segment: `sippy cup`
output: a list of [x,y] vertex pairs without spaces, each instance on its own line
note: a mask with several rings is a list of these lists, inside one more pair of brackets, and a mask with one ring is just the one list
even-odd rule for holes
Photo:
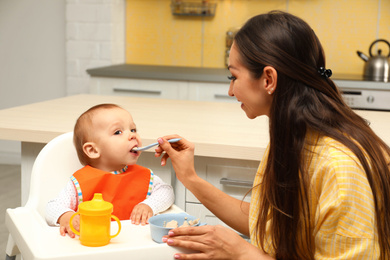
[[[75,234],[79,235],[81,244],[87,246],[95,247],[107,245],[109,243],[110,239],[116,237],[119,233],[121,229],[121,223],[117,217],[111,214],[113,211],[113,205],[109,202],[104,201],[101,193],[95,193],[93,199],[90,201],[82,202],[79,206],[78,212],[74,213],[70,219],[70,228]],[[115,219],[119,226],[118,231],[115,235],[110,235],[111,218]],[[74,217],[79,214],[80,216],[80,232],[76,231],[73,226],[72,221]]]

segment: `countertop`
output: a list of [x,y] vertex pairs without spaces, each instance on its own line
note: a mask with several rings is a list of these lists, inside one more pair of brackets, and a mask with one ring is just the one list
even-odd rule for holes
[[[115,103],[121,105],[131,113],[136,124],[144,145],[155,142],[158,137],[169,134],[178,134],[196,144],[195,154],[199,156],[227,158],[227,159],[260,160],[269,141],[268,126],[268,118],[264,116],[252,120],[248,119],[240,107],[240,103],[207,102],[183,100],[140,98],[117,96],[90,95],[85,94],[66,97],[8,109],[0,110],[0,139],[39,143],[46,143],[60,134],[71,131],[78,116],[93,105],[104,103]],[[371,127],[386,143],[390,145],[390,112],[368,111],[357,110],[357,113],[371,122]]]
[[230,76],[230,71],[226,68],[206,68],[190,67],[168,66],[145,65],[127,64],[120,64],[100,68],[88,69],[87,72],[90,76],[97,77],[127,78],[149,79],[160,80],[169,80],[188,81],[203,82],[226,83],[230,83],[226,76]]
[[116,103],[128,110],[132,115],[144,145],[156,142],[158,137],[170,134],[179,134],[196,144],[195,154],[200,156],[254,160],[260,160],[268,141],[268,121],[266,117],[262,117],[255,120],[248,119],[238,103],[206,102],[182,100],[139,98],[120,96],[109,96],[84,94],[66,97],[8,109],[0,110],[0,139],[13,140],[18,140],[23,142],[46,143],[55,137],[66,132],[72,131],[76,120],[80,114],[96,104],[105,103]]

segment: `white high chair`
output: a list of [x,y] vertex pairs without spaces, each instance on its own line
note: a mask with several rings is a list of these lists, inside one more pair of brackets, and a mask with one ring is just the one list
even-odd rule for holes
[[[47,202],[56,196],[64,188],[70,177],[76,170],[82,167],[78,159],[76,151],[73,145],[73,133],[69,132],[56,137],[43,148],[37,157],[32,169],[30,189],[28,200],[25,206],[7,210],[5,219],[6,225],[10,234],[6,250],[6,259],[14,259],[20,253],[24,260],[37,259],[66,259],[79,260],[88,258],[95,260],[113,258],[122,259],[172,259],[175,252],[185,252],[184,250],[170,247],[165,244],[158,244],[152,241],[150,234],[149,226],[134,225],[128,220],[122,221],[122,228],[120,234],[111,240],[111,244],[101,247],[90,247],[82,246],[77,238],[73,239],[68,236],[62,237],[59,233],[59,227],[49,227],[45,220],[45,210]],[[174,205],[165,212],[184,212]],[[112,226],[112,235],[115,231],[116,225]]]
[[45,208],[48,201],[57,196],[59,192],[64,188],[70,177],[76,170],[81,168],[82,166],[78,159],[77,154],[73,145],[73,133],[69,132],[55,138],[51,141],[41,150],[34,163],[31,176],[30,191],[27,203],[24,207],[13,209],[7,209],[6,216],[6,225],[10,233],[6,250],[7,257],[13,260],[20,250],[23,256],[31,255],[31,249],[28,241],[23,238],[20,231],[29,227],[25,226],[30,224],[34,225],[34,223],[19,223],[16,216],[23,214],[30,214],[34,216],[29,221],[39,221],[40,225],[45,224]]

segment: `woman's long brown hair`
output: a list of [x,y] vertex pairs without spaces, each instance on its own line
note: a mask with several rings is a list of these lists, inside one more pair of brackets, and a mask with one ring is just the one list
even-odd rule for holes
[[[277,259],[314,259],[315,249],[312,221],[310,214],[308,173],[303,164],[310,158],[302,158],[306,134],[310,129],[324,136],[328,136],[342,143],[355,154],[363,166],[374,196],[376,220],[381,259],[390,259],[390,181],[389,161],[390,149],[371,129],[368,122],[359,116],[346,105],[333,81],[320,75],[318,71],[320,67],[325,67],[325,58],[321,44],[310,26],[300,18],[284,12],[274,11],[270,13],[253,17],[239,30],[235,37],[235,43],[238,48],[241,60],[245,67],[251,71],[253,77],[258,78],[262,75],[263,68],[268,65],[276,69],[278,76],[277,86],[271,108],[269,121],[270,147],[269,155],[261,187],[261,195],[259,199],[260,210],[255,235],[264,251],[267,221],[271,219],[270,231],[272,236],[272,245],[275,250]],[[353,140],[358,141],[359,147]]]

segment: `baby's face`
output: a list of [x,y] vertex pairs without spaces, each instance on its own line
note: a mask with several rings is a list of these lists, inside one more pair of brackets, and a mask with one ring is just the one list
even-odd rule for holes
[[131,151],[133,147],[142,146],[141,140],[136,130],[136,126],[130,113],[122,108],[111,108],[109,109],[100,109],[93,117],[93,127],[91,127],[93,140],[99,150],[100,154],[97,167],[106,171],[114,171],[122,169],[124,166],[136,164],[140,153]]

